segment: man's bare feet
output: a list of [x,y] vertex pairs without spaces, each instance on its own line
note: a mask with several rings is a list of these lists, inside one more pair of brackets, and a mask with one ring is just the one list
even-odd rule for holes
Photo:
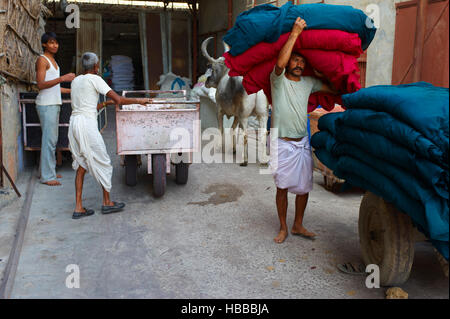
[[60,179],[62,178],[62,175],[61,174],[57,174],[57,178]]
[[306,237],[312,239],[316,237],[317,235],[314,233],[309,231],[305,228],[303,226],[298,228],[293,227],[291,231],[291,234],[294,235]]
[[55,180],[56,181],[49,181],[42,184],[44,184],[50,186],[61,186],[61,183]]
[[280,230],[280,231],[277,237],[274,238],[275,243],[276,243],[280,244],[284,242],[288,236],[288,232],[284,230]]

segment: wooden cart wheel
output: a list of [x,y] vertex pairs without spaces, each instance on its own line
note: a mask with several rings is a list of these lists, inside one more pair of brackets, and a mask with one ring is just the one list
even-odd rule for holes
[[152,154],[152,165],[153,187],[153,195],[157,198],[161,197],[164,195],[166,187],[166,154]]
[[181,162],[182,163],[176,164],[176,183],[180,185],[184,185],[187,184],[188,178],[189,168],[189,164]]
[[137,184],[138,161],[137,155],[126,155],[125,158],[124,162],[125,166],[125,179],[126,185],[131,186],[136,186]]
[[400,285],[406,282],[409,277],[414,259],[414,237],[413,226],[410,217],[396,209],[392,204],[387,203],[381,198],[368,191],[361,202],[359,217],[359,234],[363,260],[366,265],[375,264],[379,266],[380,270],[380,284],[383,286],[391,286]]

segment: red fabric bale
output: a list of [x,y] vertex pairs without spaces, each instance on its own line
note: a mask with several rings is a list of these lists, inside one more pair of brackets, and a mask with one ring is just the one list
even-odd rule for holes
[[[357,59],[362,54],[361,41],[357,35],[337,30],[306,30],[300,36],[295,45],[294,50],[305,56],[308,65],[302,75],[307,76],[314,76],[313,68],[320,72],[342,93],[353,93],[360,89],[359,74]],[[244,76],[243,85],[249,95],[263,89],[271,103],[270,75],[276,63],[279,53],[289,37],[290,33],[285,33],[276,43],[261,43],[251,48],[239,56],[234,57],[227,53],[224,54],[225,62],[230,69],[229,76]],[[341,98],[330,94],[316,93],[311,95],[309,101],[308,112],[312,111],[320,105],[327,110],[332,110],[335,104],[341,104]]]

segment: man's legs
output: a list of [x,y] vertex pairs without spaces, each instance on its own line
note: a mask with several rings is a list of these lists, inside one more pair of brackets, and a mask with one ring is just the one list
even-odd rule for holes
[[110,200],[110,192],[109,192],[103,188],[103,200],[102,213],[104,214],[108,214],[115,213],[121,211],[126,206],[125,203],[114,202]]
[[114,204],[110,199],[110,193],[105,190],[106,189],[102,187],[103,193],[103,206],[114,206]]
[[296,211],[294,224],[292,229],[291,232],[293,235],[301,235],[307,237],[311,237],[311,238],[316,236],[317,235],[313,233],[308,231],[307,229],[303,227],[303,219],[309,196],[309,192],[308,194],[301,195],[297,195],[296,198]]
[[59,122],[60,106],[37,106],[37,110],[40,120],[42,132],[42,138],[40,162],[41,172],[41,182],[50,186],[55,186],[62,185],[57,181],[56,168],[56,146],[58,139],[58,129]]
[[288,191],[287,189],[283,189],[277,188],[276,201],[277,209],[280,222],[280,231],[278,235],[274,240],[275,242],[280,244],[283,243],[288,235],[288,229],[286,220],[287,216],[288,198]]
[[83,167],[79,166],[76,173],[75,185],[76,193],[76,205],[75,212],[79,213],[83,213],[87,211],[83,208],[82,200],[82,192],[83,188],[84,178],[86,171]]

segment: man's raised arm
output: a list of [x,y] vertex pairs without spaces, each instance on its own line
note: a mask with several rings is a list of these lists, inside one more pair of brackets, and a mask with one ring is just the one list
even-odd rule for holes
[[277,76],[281,75],[288,64],[294,47],[295,43],[299,36],[307,26],[306,22],[302,18],[298,17],[294,25],[288,40],[282,49],[279,55],[277,63],[276,62],[275,72]]

